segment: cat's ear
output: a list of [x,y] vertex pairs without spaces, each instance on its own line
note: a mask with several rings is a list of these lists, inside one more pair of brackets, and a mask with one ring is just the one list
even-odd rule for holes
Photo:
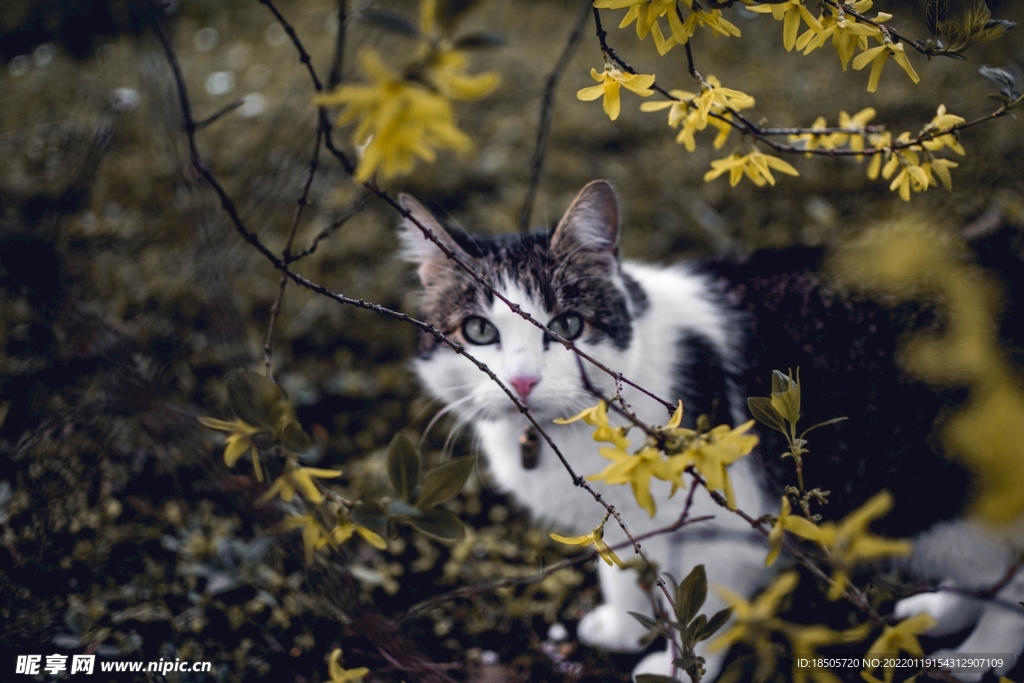
[[435,243],[426,237],[420,225],[430,230],[443,245],[467,262],[471,259],[458,245],[448,232],[432,214],[415,199],[407,194],[400,194],[398,198],[399,203],[410,215],[412,219],[404,219],[401,226],[400,236],[403,246],[402,254],[405,259],[419,265],[418,274],[424,287],[430,287],[446,274],[458,271],[459,267],[448,258]]
[[550,253],[557,257],[565,257],[579,251],[596,252],[605,252],[616,258],[618,254],[619,214],[616,196],[612,186],[605,180],[597,180],[591,182],[581,190],[552,233],[549,248]]

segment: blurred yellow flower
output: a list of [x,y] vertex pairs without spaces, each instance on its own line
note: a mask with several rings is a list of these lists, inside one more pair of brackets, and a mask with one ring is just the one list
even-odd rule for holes
[[769,534],[769,541],[770,549],[765,561],[766,566],[771,566],[777,558],[782,548],[785,531],[790,531],[804,538],[814,538],[818,530],[817,526],[805,518],[791,515],[791,505],[787,497],[783,495],[780,513]]
[[[965,123],[965,118],[955,115],[947,114],[945,104],[940,104],[937,110],[937,115],[924,127],[923,133],[930,133],[946,131]],[[946,147],[964,157],[965,151],[954,133],[945,134],[937,135],[931,139],[923,142],[923,147],[931,151],[938,151]]]
[[[792,653],[805,657],[815,657],[817,648],[831,645],[855,643],[864,639],[871,630],[871,624],[864,624],[842,631],[835,631],[822,625],[812,625],[808,626],[785,624],[782,630],[790,643]],[[812,668],[796,666],[797,662],[794,660],[792,683],[806,683],[809,677],[815,683],[839,683],[840,679],[828,669],[817,667]]]
[[[936,624],[935,619],[926,613],[922,613],[901,622],[895,626],[884,626],[882,633],[869,648],[864,660],[886,656],[887,660],[900,652],[907,652],[914,655],[922,656],[924,652],[916,636],[924,633]],[[891,683],[894,676],[895,667],[886,667],[884,671],[884,683]],[[862,675],[868,674],[869,670],[865,670]]]
[[709,644],[708,648],[710,652],[722,651],[739,642],[744,642],[752,646],[759,654],[768,653],[774,658],[774,654],[769,652],[772,646],[768,638],[772,632],[780,629],[785,623],[775,615],[783,599],[795,588],[799,581],[799,574],[795,571],[789,571],[778,576],[775,581],[751,602],[721,586],[712,586],[713,590],[733,609],[733,624],[728,630]]
[[656,513],[656,505],[650,491],[651,478],[663,474],[664,462],[663,454],[655,448],[646,445],[637,454],[631,454],[622,449],[616,448],[602,447],[598,449],[600,454],[613,462],[598,474],[587,476],[586,480],[595,481],[602,480],[612,485],[630,483],[637,503],[653,517]]
[[603,107],[605,112],[613,122],[618,118],[620,111],[620,87],[623,87],[643,97],[649,96],[655,92],[649,88],[655,81],[655,75],[639,74],[633,74],[622,71],[614,65],[609,63],[605,67],[604,71],[599,73],[592,67],[591,76],[600,85],[580,89],[577,94],[578,99],[585,101],[593,101],[603,96]]
[[260,464],[257,448],[252,438],[262,430],[239,419],[233,422],[229,422],[207,417],[198,417],[199,422],[212,429],[229,432],[223,456],[225,464],[231,468],[248,449],[250,451],[255,472],[258,481],[263,482],[263,476]]
[[833,583],[827,596],[829,600],[836,600],[841,596],[848,583],[850,573],[858,561],[876,559],[880,557],[911,554],[913,547],[909,541],[888,539],[868,533],[867,528],[874,519],[884,516],[893,507],[893,496],[887,491],[881,491],[839,523],[825,522],[811,530],[794,528],[788,529],[795,534],[819,543],[826,549],[833,567]]
[[342,519],[332,531],[331,535],[334,541],[340,545],[352,537],[353,533],[358,534],[371,545],[379,550],[383,550],[387,548],[387,543],[381,536],[369,529],[355,523],[348,519]]
[[294,497],[295,493],[299,492],[306,501],[317,505],[323,501],[323,497],[312,478],[334,478],[341,475],[341,471],[315,468],[298,467],[285,472],[272,483],[268,490],[255,501],[255,505],[259,506],[267,503],[279,494],[281,499],[286,502],[290,502]]
[[330,683],[358,683],[370,673],[368,667],[361,667],[349,670],[343,669],[340,664],[340,659],[342,652],[340,649],[336,649],[331,652],[329,663],[329,679]]
[[602,524],[594,528],[591,533],[582,536],[574,537],[565,537],[551,532],[550,537],[557,542],[569,545],[576,545],[587,546],[593,544],[600,557],[610,566],[614,564],[622,567],[624,565],[614,552],[603,539],[604,521]]
[[[470,139],[454,124],[454,116],[449,99],[421,85],[404,80],[387,67],[376,52],[367,47],[359,55],[362,71],[373,81],[372,85],[345,84],[333,92],[316,96],[313,101],[318,107],[344,105],[337,122],[340,127],[358,121],[351,140],[362,150],[355,177],[358,182],[367,182],[379,169],[386,179],[410,171],[416,157],[429,162],[436,158],[435,148],[446,148],[461,152],[471,148]],[[461,89],[464,94],[481,91],[483,85],[459,74],[456,67],[448,67],[448,71],[442,70],[441,82],[453,92]]]
[[562,425],[570,424],[582,419],[587,425],[597,427],[592,436],[594,441],[613,443],[616,447],[624,450],[629,447],[630,442],[625,436],[627,429],[623,427],[612,427],[609,422],[607,414],[607,404],[603,400],[593,407],[585,409],[573,417],[567,418],[558,418],[553,421],[557,424]]
[[302,534],[305,552],[306,565],[312,564],[314,553],[329,544],[335,545],[333,538],[311,513],[305,515],[288,515],[281,521],[268,529],[268,533],[282,533],[298,528],[303,528]]

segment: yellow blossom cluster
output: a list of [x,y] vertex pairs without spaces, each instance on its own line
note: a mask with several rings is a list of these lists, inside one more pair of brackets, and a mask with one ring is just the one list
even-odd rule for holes
[[610,484],[630,484],[637,502],[652,518],[656,513],[656,505],[650,491],[652,478],[673,483],[672,493],[685,486],[682,475],[691,466],[703,476],[709,490],[722,492],[731,508],[735,508],[735,498],[726,467],[751,452],[758,442],[758,437],[747,433],[754,424],[753,419],[734,429],[724,424],[705,432],[681,428],[682,410],[681,403],[668,423],[660,429],[662,448],[651,438],[635,453],[628,452],[630,443],[624,429],[611,426],[607,414],[607,406],[604,401],[570,418],[555,420],[559,424],[568,424],[581,420],[597,428],[593,436],[594,440],[612,443],[612,447],[602,447],[597,450],[604,457],[612,461],[603,471],[586,478],[593,481],[602,480]]
[[704,174],[704,181],[709,182],[729,172],[731,186],[736,186],[744,175],[761,188],[767,184],[774,186],[775,180],[771,172],[773,168],[787,175],[798,176],[798,171],[791,165],[780,158],[762,153],[756,149],[745,155],[735,152],[728,157],[711,162],[712,169]]
[[[740,30],[722,16],[721,10],[704,11],[698,4],[695,8],[692,0],[681,0],[688,10],[688,15],[683,19],[676,0],[594,0],[593,7],[600,9],[629,9],[618,28],[624,28],[635,22],[637,36],[642,40],[650,33],[659,53],[663,55],[677,45],[686,44],[694,34],[698,26],[703,26],[710,30],[716,39],[719,35],[738,37],[742,34]],[[658,21],[663,17],[668,21],[669,33],[667,37]]]
[[620,88],[623,87],[643,97],[651,96],[655,92],[649,88],[655,81],[654,75],[636,74],[623,71],[613,64],[607,63],[603,72],[598,73],[596,69],[591,68],[591,77],[600,84],[598,85],[580,89],[577,94],[578,99],[585,101],[593,101],[603,96],[603,109],[612,121],[617,119],[621,110],[620,97]]
[[718,129],[718,133],[713,142],[714,149],[719,149],[725,145],[732,127],[731,120],[732,113],[753,107],[755,103],[754,98],[738,90],[723,87],[719,79],[710,74],[702,83],[700,92],[696,93],[680,90],[672,90],[668,93],[675,99],[665,101],[647,102],[642,103],[640,109],[645,112],[651,112],[669,109],[668,124],[674,128],[682,126],[675,142],[682,143],[689,152],[694,151],[696,144],[694,133],[703,130],[710,124]]
[[408,173],[417,158],[430,162],[435,159],[437,148],[464,152],[471,148],[470,138],[456,126],[451,100],[482,98],[497,86],[500,77],[494,72],[470,75],[465,72],[467,58],[449,43],[432,35],[436,2],[423,0],[419,30],[424,39],[420,52],[403,74],[397,73],[388,67],[377,52],[367,47],[359,55],[360,68],[371,84],[344,84],[333,92],[316,96],[313,103],[320,107],[343,106],[336,123],[342,127],[356,122],[352,142],[361,150],[354,178],[360,182],[366,182],[379,171],[385,179]]
[[811,132],[788,136],[791,143],[797,143],[809,152],[806,156],[811,156],[809,150],[820,149],[838,149],[848,145],[850,150],[863,151],[865,142],[864,132],[867,124],[876,116],[876,109],[869,107],[851,115],[842,110],[839,115],[839,127],[843,130],[829,133],[816,133],[812,131],[828,129],[826,117],[818,117],[811,126]]
[[[873,0],[859,0],[849,5],[853,13],[848,12],[843,4],[837,6],[827,5],[824,13],[815,18],[805,6],[803,0],[787,0],[776,3],[748,6],[748,10],[760,13],[771,13],[775,19],[784,22],[783,43],[786,50],[801,49],[805,55],[823,46],[826,40],[830,39],[839,56],[844,72],[852,58],[854,70],[865,69],[870,63],[871,69],[867,90],[872,93],[876,91],[884,65],[890,57],[903,69],[915,84],[919,82],[920,78],[908,60],[903,42],[894,42],[889,31],[880,25],[892,18],[891,14],[879,13],[868,22],[857,20],[855,14],[863,16],[873,5]],[[870,48],[868,38],[874,38],[880,44]],[[807,30],[798,36],[801,23],[806,24]],[[854,58],[854,52],[859,48],[862,52]]]
[[958,166],[956,162],[935,155],[945,147],[962,156],[965,152],[953,130],[966,121],[962,117],[946,113],[945,105],[940,105],[934,118],[919,134],[917,139],[924,139],[920,143],[894,148],[894,143],[909,143],[913,139],[909,132],[902,133],[893,142],[891,134],[883,131],[869,136],[870,144],[879,151],[873,155],[867,171],[868,177],[873,180],[879,177],[890,181],[890,191],[898,191],[903,201],[910,201],[911,191],[922,192],[940,183],[950,192],[953,188],[949,170]]

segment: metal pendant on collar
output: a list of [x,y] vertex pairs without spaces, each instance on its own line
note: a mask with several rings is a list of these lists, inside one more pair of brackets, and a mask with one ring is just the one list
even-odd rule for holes
[[531,470],[537,467],[539,457],[540,443],[539,435],[536,428],[527,424],[519,438],[521,458],[523,468],[527,470]]

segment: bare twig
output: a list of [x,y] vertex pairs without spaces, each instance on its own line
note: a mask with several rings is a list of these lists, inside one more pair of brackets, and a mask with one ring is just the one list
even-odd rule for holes
[[327,89],[332,90],[342,81],[342,69],[344,54],[346,32],[348,15],[347,0],[338,0],[337,18],[338,22],[338,27],[335,42],[335,47],[327,82]]
[[531,173],[525,198],[519,216],[518,222],[521,233],[528,231],[530,220],[543,167],[552,123],[555,91],[562,75],[579,46],[591,5],[590,0],[585,0],[581,4],[579,15],[567,42],[555,66],[547,77],[542,102],[534,153],[531,162]]
[[[298,226],[304,209],[308,202],[308,195],[319,164],[320,151],[323,139],[323,128],[318,126],[312,156],[309,163],[308,175],[297,203],[296,209],[285,246],[282,253],[282,261],[287,264],[293,260],[291,252]],[[272,381],[272,344],[274,328],[280,309],[288,278],[283,274],[280,279],[278,292],[275,301],[270,310],[266,339],[264,349],[265,376]]]
[[320,242],[328,237],[335,231],[361,212],[367,203],[370,197],[369,192],[362,192],[348,209],[347,209],[334,221],[329,225],[321,230],[306,249],[288,257],[286,263],[292,263],[314,253],[317,249]]
[[196,122],[196,129],[200,129],[206,127],[215,122],[227,114],[242,106],[245,102],[244,99],[238,99],[222,108],[222,109],[207,117]]

